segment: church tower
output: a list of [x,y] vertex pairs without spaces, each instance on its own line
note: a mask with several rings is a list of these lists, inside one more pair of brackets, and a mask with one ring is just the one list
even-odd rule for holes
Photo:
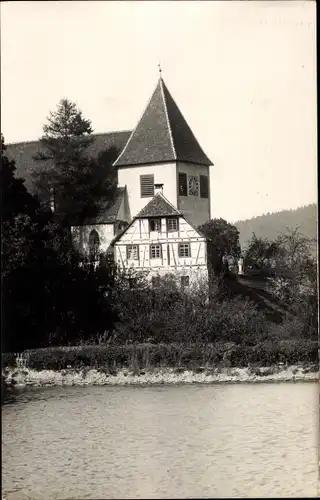
[[151,200],[155,193],[155,184],[163,184],[163,195],[196,226],[202,224],[211,218],[210,205],[210,181],[209,168],[212,163],[201,148],[164,82],[161,75],[154,91],[141,118],[114,164],[118,171],[118,178],[119,186],[127,186],[131,216],[133,217]]

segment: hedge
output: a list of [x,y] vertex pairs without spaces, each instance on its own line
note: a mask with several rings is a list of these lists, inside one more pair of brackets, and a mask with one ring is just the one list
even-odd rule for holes
[[[96,368],[113,369],[118,368],[141,369],[157,367],[178,367],[190,369],[194,369],[205,366],[210,367],[226,364],[233,367],[242,367],[250,365],[265,366],[282,363],[292,364],[303,363],[318,363],[318,342],[306,339],[295,339],[275,342],[267,341],[251,346],[218,343],[197,345],[193,344],[140,344],[118,345],[90,345],[75,347],[58,347],[38,349],[27,351],[28,359],[27,368],[38,370],[50,369],[55,370],[65,369],[69,367],[76,369],[87,367]],[[2,367],[15,366],[15,354],[2,354]]]

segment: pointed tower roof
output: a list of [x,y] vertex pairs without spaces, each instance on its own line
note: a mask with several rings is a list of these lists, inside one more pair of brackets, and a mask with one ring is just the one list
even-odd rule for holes
[[114,164],[118,167],[132,165],[136,165],[174,161],[183,161],[207,166],[212,165],[212,163],[201,148],[194,135],[166,86],[161,76],[160,77],[157,86],[141,118],[136,127],[131,134],[123,150]]

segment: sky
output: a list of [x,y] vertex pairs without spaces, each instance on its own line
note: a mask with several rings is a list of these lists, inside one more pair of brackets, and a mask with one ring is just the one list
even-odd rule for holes
[[164,81],[202,147],[214,164],[211,168],[211,217],[222,217],[231,222],[263,214],[317,202],[316,93],[316,5],[314,1],[256,1],[119,1],[62,2],[38,1],[1,2],[1,129],[7,143],[38,139],[50,110],[54,110],[60,99],[65,97],[76,103],[97,133],[131,129],[135,127],[158,81],[158,65],[160,61]]

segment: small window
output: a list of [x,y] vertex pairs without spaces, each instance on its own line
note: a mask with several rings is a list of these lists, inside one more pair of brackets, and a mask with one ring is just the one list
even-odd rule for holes
[[98,232],[96,230],[92,230],[90,233],[89,238],[89,250],[90,260],[97,261],[99,258],[100,240]]
[[179,257],[190,257],[191,255],[190,248],[190,244],[188,243],[183,243],[179,244]]
[[161,245],[157,244],[153,245],[151,245],[150,252],[150,256],[152,259],[157,258],[161,258]]
[[130,260],[138,260],[138,245],[128,245],[127,248],[127,259]]
[[189,286],[189,276],[181,276],[181,285],[183,288]]
[[179,173],[179,195],[182,196],[187,196],[187,174],[185,173]]
[[152,279],[152,286],[155,287],[159,287],[160,283],[160,276],[153,276]]
[[150,219],[149,222],[149,230],[152,231],[161,232],[161,220],[159,219]]
[[198,196],[199,194],[199,183],[198,176],[197,176],[192,175],[188,176],[188,194],[192,196]]
[[208,190],[209,192],[208,185],[208,177],[204,175],[200,175],[200,197],[203,198],[208,198]]
[[171,218],[167,219],[167,231],[170,232],[174,232],[178,231],[178,219],[176,218]]
[[140,182],[141,198],[150,197],[154,196],[154,175],[152,174],[150,175],[140,175]]

